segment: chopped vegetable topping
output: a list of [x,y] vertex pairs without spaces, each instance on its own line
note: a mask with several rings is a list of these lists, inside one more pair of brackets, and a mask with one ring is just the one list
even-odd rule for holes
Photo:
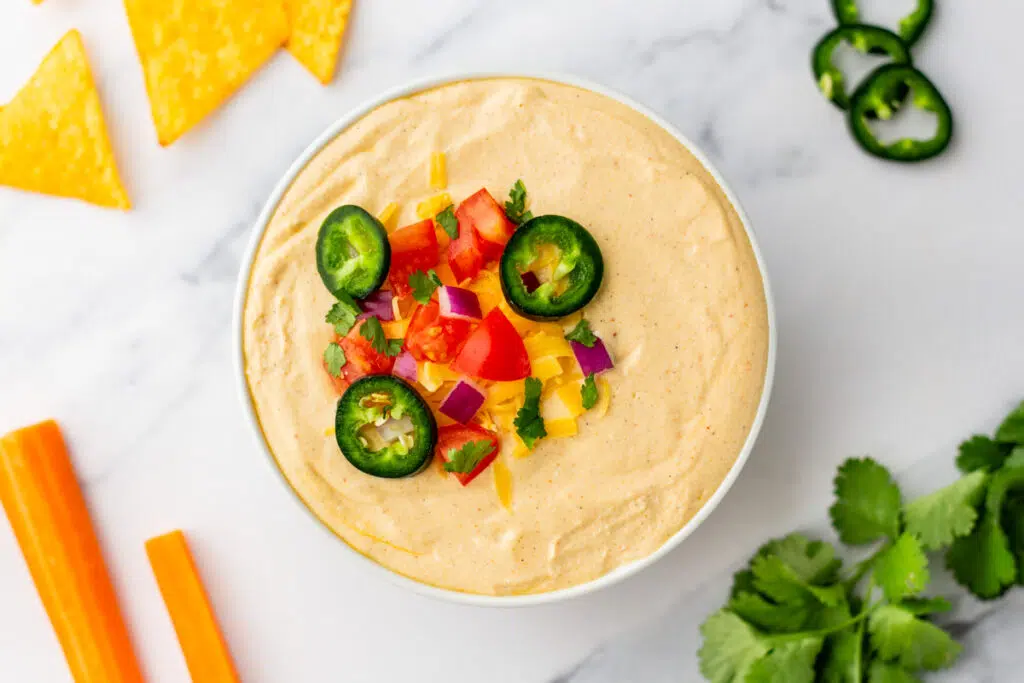
[[412,289],[412,294],[414,299],[421,304],[426,304],[430,299],[436,290],[442,283],[435,270],[431,269],[426,274],[422,271],[416,271],[409,276],[409,284]]
[[446,191],[427,199],[417,205],[417,215],[421,220],[434,219],[443,210],[453,203],[451,197]]
[[358,319],[364,319],[373,316],[377,317],[383,322],[388,322],[394,320],[394,312],[392,303],[394,296],[391,291],[383,290],[379,290],[360,300],[360,305],[362,312]]
[[570,341],[574,341],[579,343],[588,348],[593,348],[598,338],[593,334],[588,321],[584,318],[579,321],[579,322],[572,330],[565,334],[565,338]]
[[399,355],[401,351],[403,342],[399,339],[387,339],[381,325],[381,321],[375,316],[371,316],[365,320],[359,331],[361,336],[368,341],[375,352],[391,357]]
[[485,398],[484,392],[473,384],[465,380],[460,380],[444,400],[439,408],[440,412],[457,421],[464,424],[468,423],[483,405]]
[[537,440],[548,435],[543,420],[540,414],[540,398],[542,390],[542,382],[534,377],[528,377],[524,380],[525,392],[525,401],[523,406],[518,412],[514,421],[517,433],[527,447],[532,449]]
[[450,205],[442,211],[436,216],[436,220],[441,226],[450,239],[456,239],[459,235],[459,222],[454,212],[454,205]]
[[446,189],[448,182],[445,153],[432,153],[430,161],[430,167],[429,178],[431,189],[441,190]]
[[344,367],[347,361],[342,347],[337,342],[331,342],[327,347],[324,353],[324,362],[329,374],[334,377],[340,377],[342,368]]
[[599,393],[595,380],[595,375],[591,372],[586,378],[581,388],[581,393],[582,405],[584,409],[589,410],[596,405],[599,397]]
[[527,198],[527,191],[521,179],[518,179],[509,192],[509,199],[504,206],[507,217],[517,226],[529,220],[533,217],[531,212],[525,209]]
[[337,334],[341,336],[345,336],[355,324],[357,318],[362,312],[355,301],[346,295],[338,300],[332,307],[327,314],[325,319],[327,323],[332,324]]
[[481,306],[478,296],[472,290],[449,286],[442,286],[439,293],[440,316],[451,319],[478,320],[482,318]]
[[493,452],[495,448],[492,442],[484,440],[466,442],[460,449],[450,449],[447,453],[447,460],[444,464],[445,471],[466,474],[472,472],[482,460]]
[[598,374],[612,368],[613,364],[609,354],[606,348],[600,338],[596,338],[593,348],[589,348],[578,342],[570,342],[574,354],[584,375]]

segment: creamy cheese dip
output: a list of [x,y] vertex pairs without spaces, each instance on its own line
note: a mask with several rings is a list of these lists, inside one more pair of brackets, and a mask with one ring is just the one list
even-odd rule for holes
[[[382,105],[339,134],[299,174],[278,205],[257,251],[244,307],[243,344],[246,377],[264,436],[284,476],[313,513],[353,548],[395,572],[441,588],[492,595],[545,592],[582,583],[653,553],[698,512],[727,475],[748,436],[764,388],[769,336],[765,294],[755,257],[738,215],[706,168],[674,137],[645,116],[612,99],[579,88],[537,80],[489,79],[450,84]],[[313,250],[321,220],[340,204],[357,204],[376,214],[392,201],[401,205],[398,226],[416,222],[415,205],[436,193],[428,187],[427,165],[432,152],[446,153],[450,192],[456,203],[484,186],[501,202],[517,178],[523,178],[534,212],[565,215],[588,227],[600,245],[606,266],[603,288],[585,312],[617,363],[606,377],[613,393],[607,416],[583,415],[577,437],[541,440],[529,458],[511,458],[512,438],[506,438],[500,456],[513,475],[511,510],[500,506],[489,470],[465,488],[433,467],[412,478],[386,481],[360,473],[341,455],[332,432],[337,396],[322,366],[322,355],[333,334],[323,317],[334,301],[318,277]]]

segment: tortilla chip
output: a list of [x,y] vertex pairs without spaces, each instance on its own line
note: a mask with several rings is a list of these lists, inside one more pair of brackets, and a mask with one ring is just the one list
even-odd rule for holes
[[166,0],[160,3],[149,0],[125,0],[125,8],[143,70],[154,122],[161,145],[169,145],[222,104],[283,45],[288,36],[288,22],[282,0]]
[[284,0],[291,27],[291,35],[286,46],[299,62],[325,85],[330,84],[335,72],[342,39],[348,22],[353,0]]
[[130,202],[120,179],[99,100],[80,34],[72,29],[49,53],[31,79],[0,112],[0,184],[46,194],[79,199],[106,207],[129,209]]

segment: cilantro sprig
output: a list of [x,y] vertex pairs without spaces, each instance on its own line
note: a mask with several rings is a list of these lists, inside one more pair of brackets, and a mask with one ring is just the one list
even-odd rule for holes
[[345,296],[341,296],[331,307],[325,317],[326,322],[334,326],[335,332],[340,336],[345,336],[352,328],[355,324],[357,318],[362,312],[357,303],[352,298]]
[[568,332],[564,335],[566,340],[577,342],[588,348],[592,348],[597,343],[597,337],[593,332],[588,321],[584,317]]
[[457,239],[459,235],[459,222],[454,212],[454,205],[449,205],[434,217],[437,222],[444,230],[450,239]]
[[398,356],[401,352],[403,340],[399,339],[387,339],[381,323],[377,316],[371,316],[363,322],[359,329],[360,336],[370,342],[371,346],[377,353],[392,357]]
[[413,272],[409,277],[409,284],[412,289],[413,298],[420,304],[424,304],[428,303],[436,289],[443,284],[435,271],[432,269],[425,273],[420,270]]
[[526,209],[527,195],[527,191],[521,179],[518,179],[509,192],[509,200],[506,201],[504,207],[507,218],[518,226],[532,219],[534,214]]
[[598,389],[595,380],[595,375],[592,373],[585,378],[584,382],[581,386],[581,396],[582,406],[585,410],[589,410],[595,406],[599,397]]
[[344,351],[338,343],[332,342],[326,348],[323,356],[325,365],[329,374],[334,377],[340,377],[342,368],[346,365],[347,361]]
[[525,398],[523,407],[519,409],[513,423],[520,438],[527,447],[532,449],[536,441],[547,436],[545,425],[540,413],[540,400],[542,389],[542,383],[539,379],[528,376],[525,380]]
[[444,464],[444,470],[448,472],[468,474],[474,470],[482,460],[494,452],[495,446],[493,442],[487,439],[467,442],[459,449],[449,449],[447,453],[447,460]]
[[976,436],[962,443],[957,463],[964,474],[956,483],[905,503],[898,484],[884,466],[869,458],[849,459],[840,466],[835,481],[835,503],[830,509],[831,522],[841,541],[850,545],[872,545],[869,557],[846,569],[832,545],[794,534],[765,544],[735,577],[729,603],[702,624],[701,671],[711,683],[738,683],[747,681],[913,683],[921,672],[947,668],[962,650],[951,635],[930,620],[931,615],[951,608],[944,597],[922,597],[933,577],[926,552],[946,550],[946,563],[958,581],[983,600],[999,596],[1017,581],[1024,583],[1024,402],[1006,418],[993,437]]

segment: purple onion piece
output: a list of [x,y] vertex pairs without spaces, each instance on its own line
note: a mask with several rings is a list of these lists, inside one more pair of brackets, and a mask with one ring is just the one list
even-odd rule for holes
[[467,424],[473,417],[484,403],[485,397],[484,392],[466,380],[460,380],[440,405],[440,412],[463,424]]
[[526,271],[520,276],[527,293],[532,293],[540,287],[541,283],[536,274],[532,271]]
[[613,368],[614,366],[609,354],[602,340],[598,338],[593,347],[589,348],[580,343],[575,341],[571,341],[570,345],[579,364],[583,375],[598,374],[602,372]]
[[378,290],[359,302],[363,312],[356,318],[360,320],[375,316],[383,322],[394,320],[394,313],[392,305],[393,293],[387,290]]
[[418,379],[418,369],[416,361],[408,350],[403,350],[396,360],[394,365],[392,374],[396,376],[407,380],[415,383]]
[[439,289],[439,297],[440,315],[447,318],[471,320],[479,320],[482,316],[479,300],[476,294],[470,290],[462,288],[442,285]]

